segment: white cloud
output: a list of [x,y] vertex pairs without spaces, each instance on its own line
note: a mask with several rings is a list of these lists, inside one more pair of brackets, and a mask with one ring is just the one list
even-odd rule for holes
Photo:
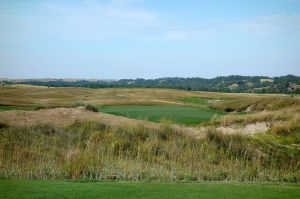
[[8,35],[11,32],[18,32],[22,31],[22,36],[31,35],[41,37],[53,37],[67,39],[88,40],[114,38],[115,37],[130,37],[130,35],[141,34],[148,31],[150,29],[159,25],[158,15],[152,12],[146,11],[141,8],[132,0],[114,0],[105,2],[91,1],[84,1],[74,6],[61,3],[40,3],[35,6],[35,13],[25,13],[20,14],[10,13],[4,13],[0,14],[1,21],[5,22],[2,29],[2,34],[6,31]]
[[180,16],[166,16],[162,13],[152,12],[143,8],[139,0],[113,0],[104,2],[92,1],[83,1],[78,4],[71,5],[67,5],[63,3],[47,3],[41,2],[35,5],[34,13],[21,13],[17,14],[11,13],[4,13],[0,14],[2,30],[0,28],[0,37],[16,39],[12,36],[20,37],[55,38],[71,40],[97,40],[123,38],[138,40],[157,41],[209,41],[225,36],[223,35],[243,34],[249,36],[257,36],[264,37],[272,35],[276,35],[288,32],[300,33],[300,15],[284,15],[262,16],[250,18],[218,19],[203,19],[201,23],[193,22],[184,22],[180,24],[177,21]]

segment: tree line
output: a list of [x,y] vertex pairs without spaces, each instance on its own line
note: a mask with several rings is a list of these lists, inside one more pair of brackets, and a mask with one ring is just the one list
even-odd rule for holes
[[[266,76],[246,76],[232,75],[230,76],[222,76],[209,79],[197,77],[188,78],[174,77],[169,77],[154,79],[145,79],[141,78],[133,79],[122,79],[113,81],[99,80],[93,81],[85,80],[69,81],[61,79],[47,81],[39,80],[24,80],[17,83],[54,87],[76,87],[99,88],[120,88],[124,87],[129,88],[164,88],[179,89],[193,91],[227,92],[240,93],[240,92],[253,93],[273,93],[296,94],[300,94],[300,77],[292,75],[288,75],[284,76],[271,78]],[[6,85],[12,82],[6,81]]]

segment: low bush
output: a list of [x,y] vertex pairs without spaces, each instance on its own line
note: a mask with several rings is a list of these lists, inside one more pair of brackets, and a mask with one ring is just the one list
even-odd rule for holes
[[94,105],[87,103],[79,102],[77,102],[73,104],[73,107],[78,107],[82,106],[86,108],[84,109],[95,112],[99,112],[98,107]]
[[49,108],[45,105],[42,104],[38,104],[34,106],[34,110],[37,110],[45,109]]
[[91,104],[86,104],[85,106],[86,110],[89,110],[95,112],[99,112],[98,108],[95,106]]

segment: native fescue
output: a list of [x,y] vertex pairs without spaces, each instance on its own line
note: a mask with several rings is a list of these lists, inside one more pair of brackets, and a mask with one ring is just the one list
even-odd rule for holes
[[[293,182],[298,183],[300,179],[300,103],[299,96],[274,95],[234,94],[198,92],[191,92],[163,89],[100,89],[25,87],[27,88],[5,86],[0,88],[2,110],[0,114],[0,178],[56,179],[76,179],[148,181],[248,181],[271,182]],[[144,105],[150,106],[167,105],[172,106],[183,106],[197,108],[209,108],[221,111],[226,115],[214,116],[210,120],[189,126],[179,125],[165,118],[159,123],[94,112],[98,108],[101,112],[101,107],[118,105],[135,106]],[[37,105],[41,105],[42,110],[33,110]]]
[[126,125],[114,127],[102,122],[88,121],[77,121],[67,127],[61,128],[50,125],[39,125],[27,127],[17,127],[1,125],[0,136],[0,176],[12,178],[45,179],[79,179],[147,181],[151,180],[168,181],[214,181],[218,180],[233,181],[262,181],[285,182],[300,182],[300,155],[299,150],[278,146],[270,142],[258,140],[252,137],[239,134],[227,135],[218,133],[213,130],[209,131],[206,138],[198,140],[184,134],[178,130],[171,129],[169,121],[162,122],[158,129],[150,128],[143,125],[133,126]]

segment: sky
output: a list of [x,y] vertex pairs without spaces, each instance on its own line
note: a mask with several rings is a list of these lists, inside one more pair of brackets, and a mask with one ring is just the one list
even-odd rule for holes
[[291,74],[300,76],[300,0],[171,0],[72,0],[68,1],[56,0],[0,0],[0,78],[85,78],[108,79],[137,78],[182,77],[200,77],[209,78],[228,75],[255,75],[278,76]]

